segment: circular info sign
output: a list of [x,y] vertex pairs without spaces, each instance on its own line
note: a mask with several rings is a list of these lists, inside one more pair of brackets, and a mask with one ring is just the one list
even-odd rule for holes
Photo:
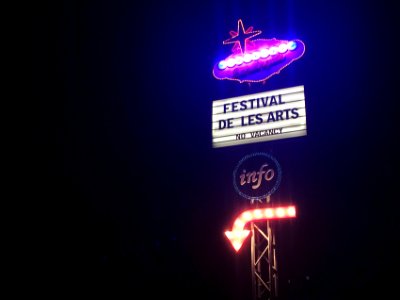
[[271,154],[259,152],[260,153],[254,153],[246,156],[241,159],[235,168],[233,174],[233,184],[237,193],[241,196],[252,201],[257,200],[261,201],[276,191],[281,181],[282,173],[281,168],[277,160]]

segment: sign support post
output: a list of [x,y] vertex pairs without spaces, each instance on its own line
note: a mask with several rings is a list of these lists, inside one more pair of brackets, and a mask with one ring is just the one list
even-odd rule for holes
[[[258,300],[262,299],[269,300],[273,300],[277,298],[278,294],[278,275],[277,270],[276,247],[275,235],[270,220],[268,220],[263,224],[267,226],[264,228],[258,226],[253,222],[251,222],[251,262],[252,284],[252,288],[253,300]],[[267,203],[270,203],[270,196],[267,196]]]
[[[278,296],[278,277],[276,247],[276,240],[274,230],[275,226],[272,220],[276,219],[291,218],[296,217],[296,209],[294,205],[286,206],[271,206],[271,194],[276,190],[280,183],[282,174],[280,165],[275,158],[267,153],[253,153],[242,158],[235,168],[233,174],[233,183],[238,194],[250,200],[250,205],[256,208],[245,210],[238,215],[233,223],[232,229],[224,232],[231,243],[236,252],[240,250],[244,242],[251,232],[251,267],[252,289],[253,300],[276,300]],[[250,229],[246,229],[246,224],[250,225]]]

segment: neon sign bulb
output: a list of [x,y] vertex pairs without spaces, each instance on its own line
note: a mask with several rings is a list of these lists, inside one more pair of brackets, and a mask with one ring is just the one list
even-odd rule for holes
[[229,60],[228,58],[227,65],[229,67],[233,67],[235,64],[235,59],[231,58]]
[[269,209],[265,209],[265,214],[266,218],[272,218],[274,217],[274,213],[272,209],[268,208]]
[[287,45],[288,49],[289,50],[295,50],[297,47],[297,43],[294,41],[290,41],[290,43],[289,41]]
[[256,51],[257,52],[253,52],[252,55],[252,60],[258,60],[260,57],[260,52]]
[[263,58],[267,58],[269,56],[269,52],[268,49],[264,49],[266,48],[260,50],[260,57]]
[[246,222],[250,221],[252,218],[252,214],[249,212],[245,212],[241,215],[241,219],[245,221]]
[[271,55],[274,55],[278,53],[278,48],[276,47],[271,47],[269,50]]
[[296,215],[296,210],[294,206],[290,206],[292,207],[288,207],[287,210],[287,215],[291,217],[297,216]]
[[240,65],[243,64],[244,60],[243,61],[243,57],[239,56],[238,55],[235,59],[235,63],[236,65]]
[[240,228],[240,227],[244,227],[244,226],[246,222],[246,220],[244,220],[241,218],[238,219],[237,218],[234,224],[234,226]]
[[255,219],[261,219],[262,217],[262,211],[259,209],[257,209],[253,211],[254,220]]
[[277,208],[275,211],[277,217],[279,218],[283,218],[286,214],[285,210],[282,208]]
[[287,44],[283,43],[279,45],[278,50],[279,53],[284,53],[288,51],[288,49]]
[[244,62],[248,63],[252,60],[252,56],[249,54],[245,54],[243,58]]
[[227,65],[225,61],[223,60],[219,62],[218,67],[218,68],[222,70],[226,69]]

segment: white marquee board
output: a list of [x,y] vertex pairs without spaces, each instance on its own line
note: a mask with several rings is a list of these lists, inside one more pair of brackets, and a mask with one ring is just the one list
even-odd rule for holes
[[269,141],[289,138],[303,136],[307,135],[304,86],[296,86],[283,89],[258,93],[231,98],[218,100],[214,100],[212,104],[212,144],[214,148]]

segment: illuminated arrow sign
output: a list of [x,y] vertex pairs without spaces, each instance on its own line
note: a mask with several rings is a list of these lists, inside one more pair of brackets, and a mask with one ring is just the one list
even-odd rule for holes
[[225,231],[225,234],[230,241],[234,249],[238,252],[245,240],[248,236],[251,230],[244,230],[246,223],[253,221],[257,221],[269,219],[275,219],[292,218],[296,217],[296,210],[295,206],[285,206],[287,207],[265,208],[259,208],[255,209],[247,210],[241,213],[236,219],[234,223],[231,231]]

